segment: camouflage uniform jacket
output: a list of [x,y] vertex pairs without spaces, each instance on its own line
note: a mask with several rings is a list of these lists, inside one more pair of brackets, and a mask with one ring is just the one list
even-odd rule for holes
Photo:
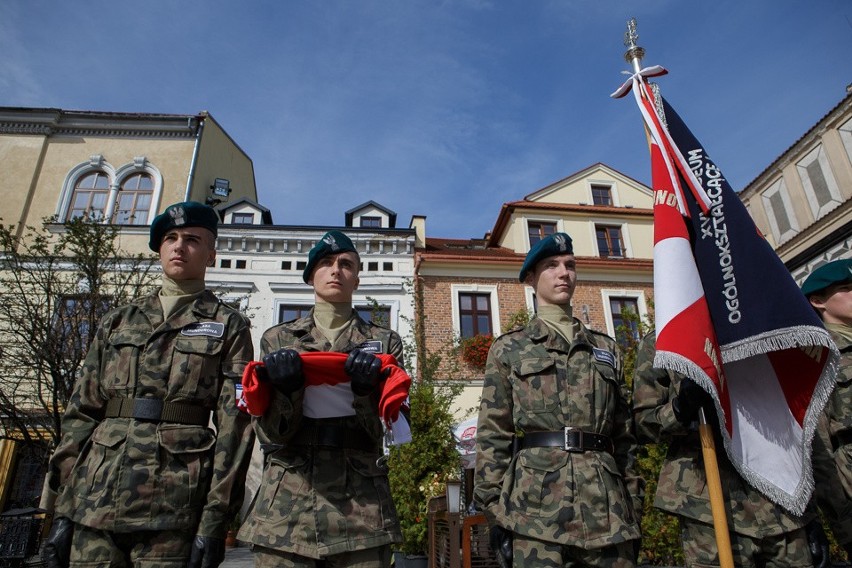
[[[681,424],[675,417],[671,402],[677,395],[683,375],[664,369],[654,368],[655,337],[653,332],[642,339],[637,355],[633,389],[633,401],[637,436],[640,443],[668,443],[668,452],[660,473],[654,501],[655,507],[673,514],[707,524],[713,523],[700,443],[697,431]],[[814,518],[812,511],[800,517],[792,515],[766,498],[743,479],[730,462],[717,435],[717,454],[722,486],[729,516],[729,529],[738,534],[754,538],[780,535],[798,529]]]
[[[640,538],[638,513],[641,509],[643,486],[634,469],[635,440],[633,436],[627,389],[623,379],[622,355],[615,341],[608,336],[587,329],[578,320],[574,320],[575,337],[571,344],[539,319],[534,317],[525,327],[513,330],[498,338],[492,346],[487,359],[478,424],[474,498],[492,524],[496,523],[517,534],[549,542],[592,549]],[[513,436],[517,433],[560,430],[565,426],[611,437],[615,453],[601,451],[567,452],[560,448],[540,447],[525,448],[513,455]]]
[[[826,406],[822,419],[819,439],[814,440],[814,452],[818,451],[819,443],[825,448],[830,458],[826,464],[814,459],[814,471],[816,479],[816,494],[819,505],[830,524],[833,532],[839,542],[847,545],[852,543],[852,341],[829,329],[831,335],[841,353],[841,358],[836,379],[836,386]],[[837,479],[837,483],[826,483],[826,479]],[[849,436],[850,439],[840,440],[837,436]],[[845,495],[845,499],[839,496]]]
[[[378,411],[378,397],[371,395],[353,397],[354,415],[334,418],[312,419],[316,422],[362,432],[374,440],[377,450],[373,452],[356,449],[302,446],[288,443],[301,427],[304,388],[288,396],[273,388],[272,400],[266,413],[254,422],[256,432],[266,454],[261,483],[248,517],[239,534],[239,539],[264,547],[316,558],[385,545],[402,540],[398,519],[391,497],[386,466],[378,464],[383,433]],[[264,355],[282,348],[293,348],[300,352],[330,351],[347,353],[367,342],[381,342],[380,352],[394,355],[403,364],[402,342],[397,332],[364,321],[354,311],[349,325],[332,346],[314,322],[312,311],[308,316],[272,327],[262,337],[261,350]]]
[[[235,389],[246,363],[254,358],[249,320],[221,302],[208,290],[164,320],[160,300],[154,293],[108,313],[99,325],[62,420],[62,438],[51,460],[49,486],[58,492],[55,513],[96,529],[117,532],[197,528],[197,535],[224,537],[229,519],[242,505],[244,481],[254,442],[249,416],[235,408]],[[200,406],[212,412],[216,432],[205,426],[117,417],[104,418],[107,401],[113,397],[148,398]]]

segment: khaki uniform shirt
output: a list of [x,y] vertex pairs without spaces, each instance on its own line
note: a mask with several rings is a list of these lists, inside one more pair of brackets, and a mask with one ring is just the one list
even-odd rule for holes
[[[378,397],[373,395],[353,396],[354,413],[350,416],[314,419],[318,423],[336,426],[367,435],[375,442],[375,452],[344,448],[314,447],[288,444],[302,424],[304,388],[288,396],[274,388],[268,411],[254,423],[258,438],[265,448],[265,464],[259,489],[248,517],[239,534],[239,539],[261,546],[317,559],[336,554],[402,542],[400,527],[392,500],[386,465],[377,463],[384,435],[378,412]],[[332,346],[315,324],[312,312],[306,317],[272,327],[262,336],[261,349],[263,356],[282,348],[293,348],[300,352],[332,351],[346,353],[367,344],[381,352],[394,355],[403,364],[402,341],[395,331],[364,321],[354,311],[349,325]]]
[[[657,508],[682,517],[707,524],[713,523],[700,443],[697,432],[681,424],[675,417],[671,402],[677,395],[683,375],[664,369],[654,368],[655,338],[653,333],[642,339],[637,356],[633,399],[637,437],[640,443],[668,443],[668,452],[660,473],[654,503]],[[810,510],[800,517],[792,515],[765,497],[742,478],[730,462],[717,435],[717,454],[722,486],[729,517],[729,529],[738,534],[758,538],[788,533],[802,527],[816,516]]]
[[[109,312],[100,323],[62,421],[62,438],[50,462],[49,486],[58,491],[54,512],[81,524],[106,531],[197,529],[197,535],[224,537],[229,519],[242,505],[245,477],[254,441],[249,416],[235,408],[236,386],[246,364],[254,358],[249,321],[242,314],[220,302],[210,291],[204,291],[194,301],[180,308],[166,321],[156,293]],[[199,406],[212,412],[214,427],[116,417],[104,418],[107,401],[114,397],[147,398]]]
[[[611,337],[587,329],[575,318],[575,339],[570,343],[539,319],[534,317],[527,326],[507,332],[492,345],[487,359],[478,424],[474,498],[489,520],[519,535],[549,542],[592,549],[639,538],[639,514],[642,498],[642,481],[634,472],[635,443],[628,400],[629,393],[623,379],[621,351]],[[572,427],[610,437],[614,446],[614,453],[602,451],[568,452],[560,448],[540,447],[525,448],[513,455],[513,436],[519,432],[558,431],[564,427]]]

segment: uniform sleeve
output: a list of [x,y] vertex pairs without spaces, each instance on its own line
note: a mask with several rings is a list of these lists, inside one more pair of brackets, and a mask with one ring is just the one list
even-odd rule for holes
[[[375,389],[372,393],[362,396],[355,395],[353,404],[359,425],[365,430],[372,439],[377,440],[381,440],[384,435],[384,429],[381,422],[379,409],[380,393],[379,389]],[[404,368],[403,344],[398,333],[391,331],[387,338],[387,343],[386,352],[394,356],[399,366]]]
[[636,461],[638,446],[634,432],[632,412],[630,406],[630,392],[624,379],[623,366],[623,354],[616,344],[614,348],[617,362],[617,379],[619,387],[613,415],[613,422],[612,439],[616,464],[623,476],[624,481],[631,498],[634,512],[638,519],[642,512],[644,499],[644,481],[638,471]]
[[203,536],[224,537],[228,523],[242,506],[245,488],[245,480],[254,444],[254,434],[252,430],[250,417],[236,407],[236,384],[240,382],[245,365],[254,358],[249,321],[241,316],[230,325],[234,328],[225,347],[226,353],[221,362],[222,384],[214,417],[217,433],[211,484],[197,533]]
[[514,434],[513,407],[510,367],[503,358],[502,342],[497,341],[490,350],[487,359],[477,427],[474,499],[487,517],[489,524],[496,524],[502,513],[500,498],[503,481],[512,460],[512,443]]
[[[304,398],[304,389],[299,389],[289,395],[284,394],[276,388],[270,388],[270,404],[264,415],[253,419],[255,431],[261,444],[283,445],[301,425],[302,411],[302,402]],[[260,350],[260,358],[279,349],[289,347],[289,345],[282,345],[280,339],[272,332],[266,332],[261,339]]]
[[99,385],[100,370],[107,334],[102,322],[98,327],[83,364],[80,375],[75,383],[61,423],[61,438],[50,461],[46,491],[43,503],[49,511],[55,500],[55,512],[57,516],[69,516],[74,512],[68,509],[70,501],[63,499],[63,489],[72,485],[69,481],[74,474],[74,465],[93,432],[102,419],[106,402]]
[[824,413],[818,424],[812,447],[812,461],[815,485],[814,498],[839,543],[845,546],[852,544],[852,501],[848,498],[841,498],[845,493],[838,468],[833,455],[829,432],[829,417]]
[[669,442],[673,436],[689,434],[688,430],[675,417],[672,407],[671,398],[680,379],[678,375],[664,369],[654,368],[653,364],[655,353],[655,338],[653,334],[647,336],[641,341],[637,355],[633,381],[633,410],[636,433],[639,444]]

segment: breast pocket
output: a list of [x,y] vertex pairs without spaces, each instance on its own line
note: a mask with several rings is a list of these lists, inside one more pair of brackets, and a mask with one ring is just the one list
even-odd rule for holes
[[616,411],[617,398],[620,396],[618,380],[615,369],[606,363],[594,362],[591,367],[594,408],[592,416],[596,416],[601,425],[601,432],[611,432],[613,417]]
[[146,333],[136,332],[130,329],[123,330],[119,329],[110,334],[107,340],[107,354],[103,359],[103,364],[101,372],[102,382],[105,388],[114,394],[122,394],[131,392],[136,382],[140,355],[144,349],[148,337]]
[[222,349],[222,340],[206,337],[180,337],[175,342],[171,375],[169,382],[170,392],[173,387],[179,387],[179,391],[174,394],[184,397],[201,399],[208,404],[215,404],[218,394],[220,354]]
[[516,379],[513,383],[513,397],[516,407],[532,413],[552,412],[557,408],[559,401],[557,367],[554,361],[548,357],[534,357],[520,360],[516,368]]

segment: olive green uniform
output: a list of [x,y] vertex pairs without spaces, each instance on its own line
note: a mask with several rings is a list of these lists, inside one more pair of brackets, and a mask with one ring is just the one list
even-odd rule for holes
[[[400,527],[392,500],[386,466],[380,461],[383,431],[379,416],[377,393],[353,398],[354,414],[327,418],[308,418],[303,416],[304,388],[287,395],[272,388],[270,407],[263,416],[255,419],[254,426],[265,453],[265,464],[259,489],[248,517],[239,534],[240,539],[254,544],[256,556],[276,551],[284,558],[293,555],[316,559],[349,554],[402,541]],[[402,366],[402,341],[395,331],[364,321],[353,311],[348,325],[332,345],[316,325],[313,310],[308,316],[272,327],[263,334],[260,351],[265,355],[283,348],[291,348],[303,353],[327,351],[347,353],[357,348],[370,348],[371,352],[392,354]],[[334,434],[340,444],[311,444],[308,433],[324,432]]]
[[[682,531],[682,542],[687,566],[718,566],[718,561],[709,496],[704,470],[701,446],[696,428],[686,427],[676,419],[671,402],[677,396],[683,376],[670,370],[654,368],[655,336],[650,334],[641,341],[636,362],[633,400],[637,436],[640,443],[668,443],[668,452],[659,477],[654,506],[679,517]],[[816,517],[810,508],[803,516],[792,515],[765,497],[742,478],[728,459],[719,440],[717,454],[731,537],[735,566],[765,565],[758,558],[774,566],[811,566],[811,559],[804,526]]]
[[[101,533],[141,533],[145,531],[171,531],[174,539],[186,541],[186,552],[193,535],[224,537],[229,520],[242,504],[245,475],[254,441],[249,417],[235,407],[236,388],[246,364],[254,358],[249,321],[240,313],[222,303],[209,291],[204,291],[164,321],[162,305],[156,293],[109,312],[99,325],[62,420],[62,438],[50,462],[49,487],[58,492],[54,513]],[[211,412],[215,431],[209,427]]]
[[[474,498],[492,525],[496,524],[514,533],[514,566],[545,566],[544,558],[536,558],[536,550],[554,545],[568,566],[575,563],[614,566],[633,566],[633,543],[640,537],[638,512],[642,501],[642,481],[634,471],[635,442],[628,400],[629,393],[623,379],[621,351],[611,337],[589,330],[574,318],[574,338],[571,343],[537,317],[524,327],[513,330],[495,340],[487,359],[478,424]],[[513,452],[513,438],[524,433],[561,431],[565,426],[608,438],[609,450],[568,451],[557,447],[526,447]]]

